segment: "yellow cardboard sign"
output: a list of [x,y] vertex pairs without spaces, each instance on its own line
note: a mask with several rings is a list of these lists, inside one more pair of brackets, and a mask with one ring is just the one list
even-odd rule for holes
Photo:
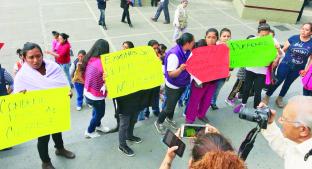
[[125,50],[103,55],[102,54],[101,58],[104,71],[106,75],[105,79],[105,83],[108,93],[108,97],[114,98],[130,94],[140,90],[148,89],[159,86],[164,82],[164,76],[162,70],[162,65],[160,59],[156,55],[154,49],[148,46],[142,46],[134,48]]
[[70,129],[70,108],[69,87],[64,87],[62,88],[58,88],[45,90],[31,91],[27,91],[25,94],[21,93],[5,96],[0,97],[0,150],[4,148],[10,147],[42,136],[59,132],[65,131]]

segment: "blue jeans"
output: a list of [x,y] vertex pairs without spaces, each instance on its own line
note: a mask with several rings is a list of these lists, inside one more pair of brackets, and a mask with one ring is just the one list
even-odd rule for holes
[[225,79],[220,79],[218,80],[216,89],[211,101],[212,106],[213,105],[216,105],[218,94],[219,96],[220,91],[224,84],[226,79],[224,78]]
[[99,25],[106,26],[105,19],[105,9],[100,9],[99,8],[100,12]]
[[[141,6],[142,6],[141,0],[138,0],[138,5]],[[135,5],[136,0],[133,0],[133,5]]]
[[74,84],[75,90],[76,88],[77,98],[77,107],[82,107],[83,102],[83,98],[84,84],[79,83],[75,82]]
[[302,66],[294,65],[294,64],[290,62],[286,62],[288,63],[282,61],[278,67],[276,78],[277,78],[277,82],[273,85],[271,85],[268,87],[268,91],[266,93],[267,96],[271,96],[278,87],[284,82],[284,83],[281,90],[279,94],[279,96],[284,97],[292,83],[299,77],[299,74],[300,70],[304,69],[304,66]]
[[182,106],[187,105],[190,95],[190,93],[191,85],[188,85],[180,98],[178,102],[180,107],[184,107]]
[[86,101],[88,105],[89,103],[93,108],[92,113],[92,117],[88,128],[88,132],[91,133],[95,131],[95,128],[101,125],[101,120],[104,116],[105,112],[105,99],[101,100],[92,100],[86,97]]
[[306,96],[312,96],[312,90],[308,90],[303,88],[303,95]]
[[72,89],[73,87],[73,85],[71,81],[71,78],[69,70],[71,65],[71,63],[67,63],[69,64],[59,64],[63,70],[66,76],[70,86],[71,86]]
[[165,21],[170,22],[170,17],[168,8],[169,0],[165,0],[164,2],[160,3],[159,7],[158,8],[154,17],[156,20],[158,19],[163,9],[165,17]]

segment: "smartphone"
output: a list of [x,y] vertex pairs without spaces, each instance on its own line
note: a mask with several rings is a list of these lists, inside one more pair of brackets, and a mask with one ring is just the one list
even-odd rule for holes
[[192,124],[184,124],[181,126],[181,130],[180,134],[182,135],[179,135],[183,138],[192,138],[196,137],[199,131],[204,130],[205,130],[206,126],[207,127],[206,125]]
[[169,147],[178,146],[178,149],[174,152],[180,157],[182,157],[186,146],[184,142],[173,133],[172,131],[168,130],[167,130],[165,135],[163,139],[163,142]]

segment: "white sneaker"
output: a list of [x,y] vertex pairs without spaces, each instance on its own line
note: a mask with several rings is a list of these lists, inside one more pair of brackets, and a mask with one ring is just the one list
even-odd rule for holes
[[94,129],[98,131],[100,131],[106,133],[110,131],[110,128],[106,127],[105,127],[102,125],[99,126]]
[[82,107],[76,107],[77,112],[78,111],[81,111],[82,109]]
[[87,131],[85,131],[85,137],[88,138],[95,138],[100,136],[100,134],[98,134],[98,133],[94,131],[95,132],[90,133]]

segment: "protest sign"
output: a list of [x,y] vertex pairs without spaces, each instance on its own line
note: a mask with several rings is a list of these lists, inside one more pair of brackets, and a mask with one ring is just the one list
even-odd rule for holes
[[63,88],[58,88],[45,90],[31,91],[25,93],[19,93],[0,97],[0,149],[9,147],[46,135],[64,131],[70,129],[70,99],[68,95],[69,91],[68,86]]
[[274,42],[272,36],[268,36],[260,37],[252,39],[244,40],[231,40],[227,42],[228,46],[230,49],[230,66],[231,68],[240,67],[260,67],[267,66],[274,60],[277,55],[277,50],[275,47]]
[[201,82],[207,82],[212,81],[218,79],[225,78],[229,76],[229,49],[226,45],[222,44],[223,45],[218,45],[206,46],[194,49],[192,52],[192,55],[190,59],[186,62],[187,66],[186,68],[188,72]]
[[162,70],[161,60],[157,57],[155,52],[152,47],[146,46],[142,46],[134,48],[103,55],[101,57],[103,67],[105,75],[105,83],[108,93],[108,97],[114,98],[127,95],[135,92],[141,90],[148,89],[159,86],[164,82],[164,76]]

